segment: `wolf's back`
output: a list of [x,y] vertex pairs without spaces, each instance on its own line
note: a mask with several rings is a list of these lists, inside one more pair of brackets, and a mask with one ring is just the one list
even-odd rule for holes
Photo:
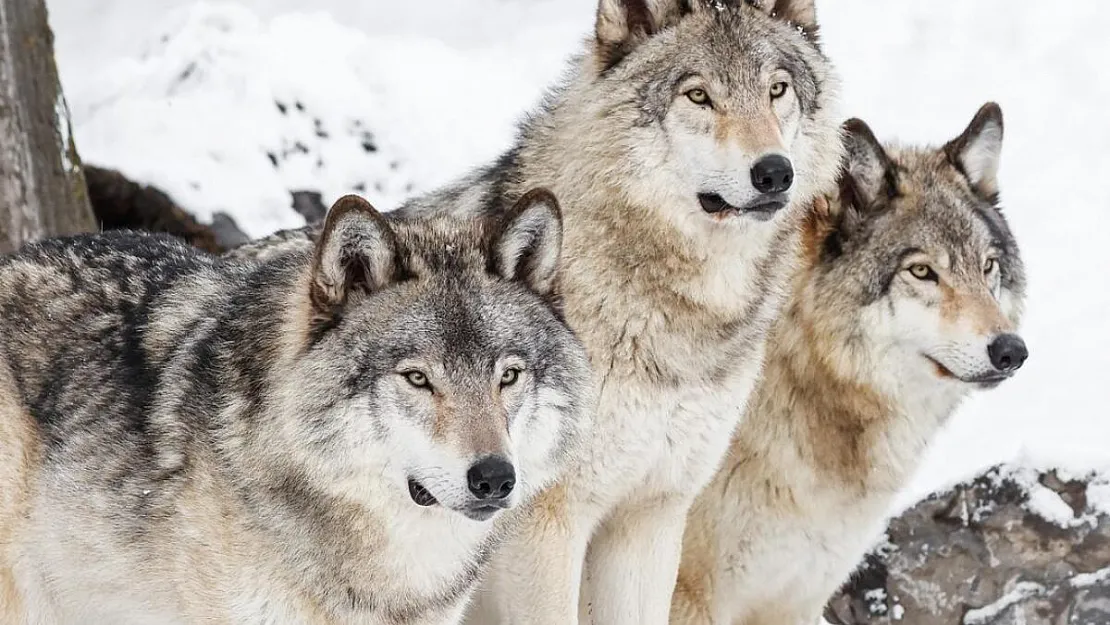
[[[154,354],[143,344],[153,320],[159,317],[164,295],[185,279],[203,273],[216,275],[217,258],[196,250],[169,236],[116,231],[52,239],[31,244],[0,261],[0,355],[19,403],[33,417],[47,439],[61,437],[77,419],[130,419],[135,408],[147,403],[155,389],[164,354]],[[191,315],[199,315],[202,307],[198,300]],[[182,327],[190,313],[181,309]]]

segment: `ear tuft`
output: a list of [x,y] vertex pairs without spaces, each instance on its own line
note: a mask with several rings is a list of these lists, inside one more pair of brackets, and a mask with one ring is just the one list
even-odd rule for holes
[[950,162],[964,174],[977,194],[993,203],[997,201],[998,191],[998,175],[1004,130],[1001,107],[995,102],[988,102],[981,107],[969,125],[961,135],[944,146],[944,150]]
[[360,290],[368,293],[376,291],[389,284],[395,276],[397,246],[396,237],[387,220],[364,199],[355,195],[346,195],[337,200],[328,212],[323,229],[317,240],[311,273],[310,298],[313,307],[318,315],[331,317],[345,305],[351,293]]
[[819,28],[816,15],[815,0],[744,0],[773,18],[787,22],[800,29],[805,37],[811,41],[815,41]]
[[846,151],[844,168],[840,179],[840,198],[845,205],[862,214],[876,205],[880,199],[893,195],[895,191],[895,170],[886,152],[867,124],[858,118],[853,118],[846,121],[842,126]]
[[601,72],[613,67],[649,37],[674,24],[705,0],[599,0],[596,18],[595,35]]
[[537,188],[528,192],[516,202],[503,221],[504,226],[493,245],[493,264],[498,274],[506,280],[522,282],[538,294],[549,295],[555,290],[562,244],[562,221],[560,208],[554,195],[546,189]]

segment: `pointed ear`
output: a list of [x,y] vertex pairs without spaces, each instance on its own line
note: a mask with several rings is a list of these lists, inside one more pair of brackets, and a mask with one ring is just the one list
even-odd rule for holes
[[379,290],[390,283],[395,277],[397,247],[396,236],[384,217],[363,198],[353,195],[346,195],[337,200],[328,212],[323,229],[317,241],[311,273],[310,302],[318,315],[331,316],[346,303],[351,293],[359,290],[369,293]]
[[667,27],[676,23],[685,15],[695,10],[703,10],[702,4],[707,0],[599,0],[595,29],[598,54],[602,71],[613,67],[646,39]]
[[988,102],[981,107],[967,128],[961,135],[944,146],[944,150],[950,162],[962,172],[979,195],[992,203],[997,201],[998,191],[998,183],[997,176],[999,167],[1003,136],[1003,118],[1000,106],[993,102]]
[[815,0],[744,0],[749,4],[753,5],[774,18],[785,21],[801,29],[803,34],[809,39],[815,38],[818,30],[815,4]]
[[507,280],[522,282],[534,291],[542,295],[549,295],[555,288],[562,243],[562,221],[560,208],[554,195],[545,189],[537,188],[526,193],[511,209],[505,219],[503,228],[493,244],[493,262],[496,272]]
[[840,181],[840,199],[847,208],[851,208],[858,214],[863,215],[876,206],[880,200],[893,195],[895,191],[896,175],[894,167],[884,149],[867,124],[858,118],[853,118],[846,121],[842,126],[846,151],[845,162]]

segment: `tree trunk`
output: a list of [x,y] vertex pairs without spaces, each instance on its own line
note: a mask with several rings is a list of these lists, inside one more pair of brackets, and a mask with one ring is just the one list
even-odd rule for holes
[[9,253],[27,242],[45,237],[91,231],[97,227],[87,195],[84,177],[71,134],[68,109],[61,89],[53,52],[53,36],[48,23],[44,0],[0,0],[0,253]]

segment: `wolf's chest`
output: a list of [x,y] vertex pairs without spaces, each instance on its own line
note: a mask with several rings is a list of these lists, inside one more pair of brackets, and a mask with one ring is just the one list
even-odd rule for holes
[[633,491],[645,494],[687,493],[693,484],[704,484],[710,480],[726,450],[733,431],[742,416],[746,402],[754,386],[759,368],[759,358],[755,357],[736,364],[730,374],[720,379],[663,388],[640,380],[626,380],[616,384],[609,383],[602,389],[593,448],[595,461],[589,465],[597,484],[604,484],[602,498],[624,499]]

